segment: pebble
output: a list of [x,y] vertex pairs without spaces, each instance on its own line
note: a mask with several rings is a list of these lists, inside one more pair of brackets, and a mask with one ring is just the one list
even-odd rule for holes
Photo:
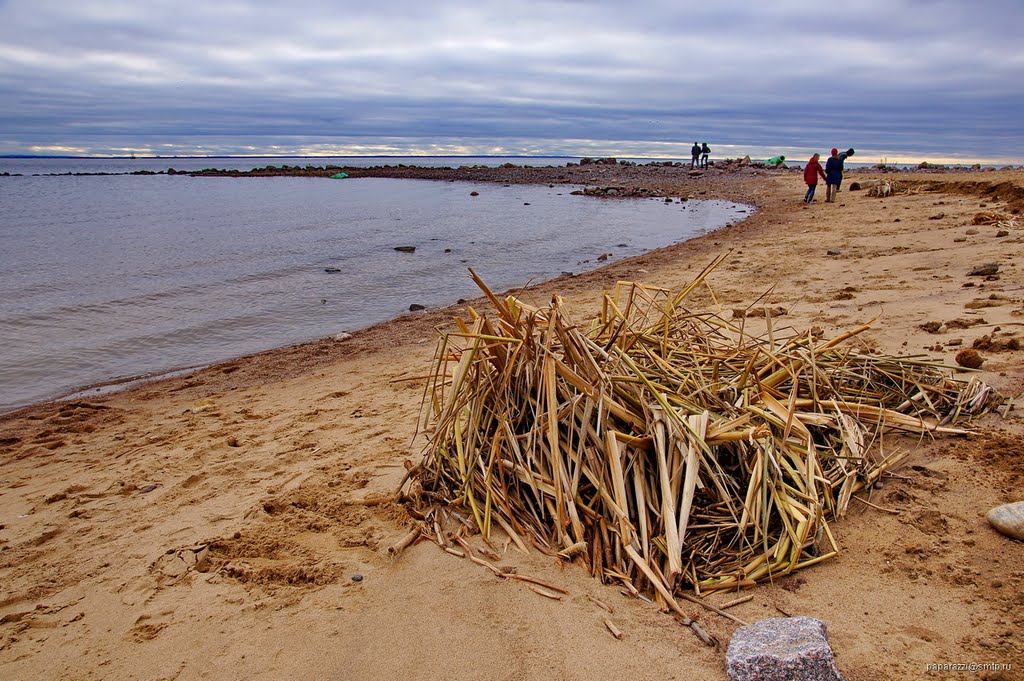
[[968,274],[968,276],[988,276],[997,274],[999,271],[999,265],[995,263],[987,263],[974,267]]
[[155,484],[149,484],[147,485],[141,489],[141,493],[145,494],[155,490],[158,486]]
[[1011,538],[1024,541],[1024,500],[998,506],[992,509],[987,513],[986,517],[992,527],[1001,533]]
[[364,579],[363,575],[359,574],[353,574],[351,578],[352,582],[360,582]]

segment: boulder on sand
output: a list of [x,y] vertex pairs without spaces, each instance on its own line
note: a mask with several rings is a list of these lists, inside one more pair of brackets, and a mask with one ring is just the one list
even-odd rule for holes
[[792,617],[788,618],[769,618],[738,629],[732,637],[726,653],[726,667],[729,678],[733,681],[771,681],[784,679],[788,681],[842,681],[832,650],[827,641],[827,628],[823,621],[809,617]]

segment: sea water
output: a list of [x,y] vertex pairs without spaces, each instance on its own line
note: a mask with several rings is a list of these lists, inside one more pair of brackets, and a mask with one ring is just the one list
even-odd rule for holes
[[[245,171],[270,166],[324,167],[328,165],[363,168],[379,166],[396,166],[447,167],[478,166],[497,167],[507,163],[537,167],[558,166],[579,162],[580,157],[412,156],[358,156],[338,157],[227,156],[223,157],[149,157],[135,158],[113,157],[0,157],[0,174],[5,173],[28,175],[51,174],[105,173],[110,174],[140,172],[165,172],[170,169],[180,172],[189,172],[212,168],[216,169]],[[640,164],[649,162],[649,159],[622,159]]]
[[[204,365],[276,347],[351,331],[407,313],[411,305],[442,306],[481,295],[467,275],[471,266],[497,291],[599,266],[598,257],[610,252],[612,262],[701,234],[744,218],[750,207],[723,201],[666,202],[653,199],[600,199],[570,194],[572,187],[360,178],[339,180],[291,177],[246,178],[169,176],[0,176],[0,411],[66,394],[76,389]],[[395,251],[397,246],[415,246],[413,253]]]

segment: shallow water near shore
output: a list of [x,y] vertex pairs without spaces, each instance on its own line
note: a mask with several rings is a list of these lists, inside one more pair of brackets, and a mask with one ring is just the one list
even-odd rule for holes
[[[597,267],[602,253],[612,262],[704,233],[747,217],[749,207],[725,201],[604,200],[569,194],[574,188],[382,179],[136,177],[24,177],[0,180],[0,361],[0,411],[66,394],[74,389],[203,365],[285,345],[354,330],[407,313],[410,305],[442,306],[479,295],[466,270],[474,267],[496,291]],[[397,252],[396,246],[415,246],[415,253]]]

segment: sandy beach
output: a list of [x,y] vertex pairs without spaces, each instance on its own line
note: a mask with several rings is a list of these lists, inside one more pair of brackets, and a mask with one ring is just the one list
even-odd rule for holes
[[[251,356],[115,394],[36,405],[0,417],[0,679],[725,679],[724,648],[738,624],[690,603],[684,607],[723,644],[712,650],[658,608],[598,582],[578,566],[504,543],[500,564],[565,589],[569,595],[555,601],[422,541],[392,559],[386,549],[405,535],[410,521],[402,505],[351,503],[392,494],[410,462],[420,461],[425,440],[416,435],[424,386],[437,336],[466,305],[406,315],[339,341],[332,338]],[[869,321],[873,327],[850,342],[865,351],[928,357],[953,365],[956,353],[975,344],[985,361],[977,375],[1010,398],[1024,393],[1024,278],[1020,252],[1024,237],[1024,170],[949,173],[849,170],[837,203],[804,204],[800,170],[716,169],[692,175],[688,168],[589,164],[567,168],[392,169],[388,177],[617,187],[616,195],[731,199],[758,207],[750,217],[706,236],[523,290],[524,300],[543,305],[557,291],[579,321],[596,314],[602,291],[625,279],[678,290],[723,252],[730,256],[690,301],[690,307],[729,311],[761,301],[783,311],[782,324],[834,336]],[[1024,545],[994,532],[983,515],[997,504],[1021,500],[1024,481],[1023,411],[980,417],[971,436],[894,440],[912,455],[833,527],[842,551],[836,558],[744,592],[710,594],[713,605],[752,595],[728,611],[744,621],[806,614],[825,620],[843,677],[855,681],[916,678],[1024,679]],[[927,664],[1008,663],[1013,670],[967,674],[927,672]],[[888,177],[901,191],[883,199],[849,189]],[[1016,220],[1008,227],[973,224],[977,213],[1000,210]],[[971,276],[972,268],[997,263],[995,276]],[[381,175],[379,170],[349,169],[350,176]],[[603,622],[607,617],[623,634],[616,640]]]

